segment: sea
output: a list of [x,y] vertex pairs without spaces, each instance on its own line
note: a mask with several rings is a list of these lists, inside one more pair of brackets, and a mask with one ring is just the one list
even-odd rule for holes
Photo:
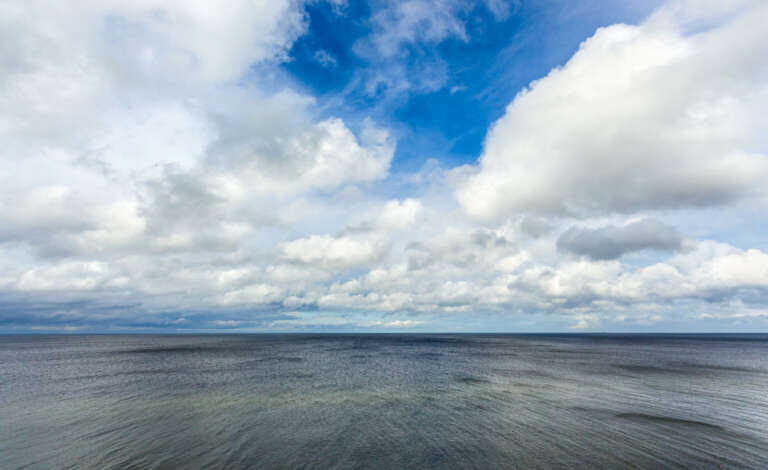
[[258,335],[0,335],[0,469],[190,469],[768,469],[768,334],[701,335],[405,334],[268,334]]

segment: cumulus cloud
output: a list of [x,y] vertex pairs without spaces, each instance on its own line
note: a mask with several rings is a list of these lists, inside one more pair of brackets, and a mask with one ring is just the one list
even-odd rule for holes
[[616,261],[567,261],[554,268],[538,266],[529,267],[512,278],[511,288],[539,292],[559,306],[598,306],[607,300],[630,304],[650,302],[657,302],[661,299],[699,299],[716,303],[739,295],[748,289],[766,289],[768,282],[763,276],[768,268],[768,255],[760,250],[741,250],[728,245],[707,241],[700,242],[688,253],[681,253],[665,261],[637,268],[631,268]]
[[676,251],[682,248],[682,239],[678,232],[673,228],[653,219],[642,219],[619,227],[615,226],[607,226],[594,229],[573,227],[561,234],[557,241],[557,246],[559,250],[589,257],[596,260],[609,259],[616,259],[627,253],[644,250]]
[[415,328],[423,323],[417,320],[401,319],[393,319],[384,321],[380,320],[372,320],[359,316],[311,315],[293,312],[291,317],[287,319],[283,319],[272,322],[271,327],[278,329],[291,329],[322,328],[330,327],[356,329],[361,328],[366,329],[370,328],[401,329]]
[[286,89],[268,93],[247,76],[251,66],[279,61],[284,51],[304,29],[304,15],[299,2],[236,2],[221,12],[198,2],[87,2],[64,8],[33,2],[3,5],[3,78],[0,84],[0,135],[7,144],[0,152],[0,205],[8,226],[0,229],[0,239],[29,243],[40,253],[61,256],[116,249],[146,251],[216,249],[232,249],[256,228],[281,223],[272,208],[313,191],[327,191],[349,184],[366,183],[386,177],[394,146],[386,132],[368,121],[356,136],[339,118],[312,119],[313,98]]
[[[764,66],[766,8],[761,2],[671,2],[638,26],[614,25],[598,30],[568,62],[521,91],[489,133],[478,164],[446,169],[432,163],[414,174],[389,174],[396,143],[390,132],[368,119],[353,123],[319,107],[314,98],[279,81],[278,64],[306,24],[300,1],[241,1],[224,11],[212,11],[205,2],[111,1],[62,6],[33,1],[0,4],[0,323],[0,328],[327,328],[348,329],[496,327],[509,318],[560,318],[557,328],[628,324],[645,325],[677,318],[752,321],[768,311],[768,253],[729,239],[697,210],[758,195],[766,170],[766,70]],[[445,1],[438,11],[419,0],[378,4],[390,10],[374,13],[372,35],[363,40],[372,51],[397,62],[405,49],[467,39],[463,15],[479,5]],[[512,13],[500,1],[485,5],[499,18]],[[656,250],[653,257],[623,257],[644,250]]]
[[386,242],[373,236],[347,236],[333,237],[326,235],[313,235],[306,238],[283,243],[279,248],[281,258],[287,261],[313,266],[313,265],[333,269],[343,269],[370,264],[383,256],[388,248]]
[[[208,161],[214,168],[235,169],[239,178],[246,181],[253,190],[265,193],[292,193],[315,189],[325,190],[335,188],[346,183],[367,182],[383,178],[387,173],[394,149],[387,132],[368,122],[363,129],[359,138],[352,133],[340,119],[333,118],[316,123],[305,122],[296,118],[297,110],[300,114],[306,106],[299,97],[287,96],[283,99],[280,95],[269,100],[277,100],[275,114],[265,113],[263,108],[239,108],[240,115],[224,110],[217,117],[220,130],[217,137],[208,148]],[[260,101],[248,103],[260,107]]]
[[768,131],[764,114],[768,101],[765,91],[768,75],[761,58],[768,54],[768,34],[763,26],[768,20],[768,8],[764,2],[743,2],[741,8],[725,8],[729,12],[709,16],[708,22],[694,21],[709,12],[710,3],[672,2],[638,26],[621,24],[605,27],[583,42],[575,56],[518,94],[489,132],[477,171],[458,189],[457,197],[469,215],[483,219],[501,218],[522,211],[556,214],[630,213],[637,210],[712,206],[732,201],[759,190],[768,172],[768,151],[764,137]]
[[405,229],[414,224],[424,211],[423,206],[420,201],[413,199],[406,199],[401,201],[395,200],[387,202],[383,208],[376,221],[377,227],[386,230],[400,230]]

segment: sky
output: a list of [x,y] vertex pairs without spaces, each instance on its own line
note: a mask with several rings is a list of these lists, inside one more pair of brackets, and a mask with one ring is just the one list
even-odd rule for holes
[[200,0],[87,0],[72,2],[3,0],[0,9],[0,333],[213,332],[768,332],[768,64],[768,4],[762,0],[460,0],[231,0],[222,5]]

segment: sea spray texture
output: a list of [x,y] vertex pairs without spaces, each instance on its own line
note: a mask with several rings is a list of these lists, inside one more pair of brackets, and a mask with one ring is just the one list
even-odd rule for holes
[[66,469],[413,468],[768,468],[768,335],[264,335],[203,336],[0,336],[0,469]]

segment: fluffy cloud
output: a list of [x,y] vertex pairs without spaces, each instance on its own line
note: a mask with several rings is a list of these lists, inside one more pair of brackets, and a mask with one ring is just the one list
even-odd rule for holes
[[[631,304],[649,302],[656,302],[660,299],[702,299],[715,303],[741,295],[746,289],[766,289],[768,285],[765,275],[768,269],[768,254],[756,249],[740,250],[728,245],[708,241],[698,243],[690,252],[677,255],[665,261],[633,269],[616,261],[567,261],[555,267],[531,266],[513,277],[510,286],[514,289],[540,292],[545,298],[558,301],[554,304],[580,306],[590,305],[598,306],[607,300]],[[764,304],[764,299],[758,302]]]
[[760,189],[768,171],[768,151],[764,137],[768,132],[764,111],[768,105],[768,74],[761,58],[768,54],[768,34],[763,26],[768,20],[768,8],[764,2],[742,2],[748,5],[703,20],[709,4],[694,2],[673,2],[637,26],[619,24],[599,29],[564,66],[555,69],[520,93],[488,133],[478,170],[458,191],[458,199],[469,214],[486,220],[525,211],[559,214],[591,214],[656,209],[712,206],[732,201]]
[[306,238],[283,243],[279,248],[281,258],[290,262],[331,269],[345,269],[353,267],[367,265],[381,258],[386,252],[387,246],[386,242],[371,236],[347,236],[333,237],[326,235],[313,235]]
[[355,329],[381,328],[390,329],[404,329],[413,328],[423,323],[417,320],[399,319],[383,321],[379,320],[370,320],[365,317],[349,316],[317,315],[308,315],[294,312],[291,318],[278,320],[271,323],[271,327],[278,329],[289,329],[325,328],[329,327]]
[[423,206],[420,201],[413,199],[407,199],[402,201],[393,200],[386,203],[376,221],[376,226],[385,230],[400,230],[405,229],[414,224],[424,211]]
[[7,144],[0,152],[0,209],[6,222],[0,229],[0,240],[30,244],[38,253],[60,256],[117,250],[140,251],[232,249],[256,228],[282,223],[273,207],[290,204],[310,191],[328,191],[349,184],[373,182],[386,176],[394,147],[385,131],[368,122],[356,136],[339,118],[313,119],[313,99],[290,90],[267,92],[260,86],[261,74],[251,75],[250,66],[269,67],[304,29],[303,10],[298,2],[237,1],[221,12],[201,2],[81,2],[74,6],[60,7],[34,2],[3,5],[3,78],[0,82],[0,135]]
[[[638,26],[616,25],[598,30],[569,61],[519,94],[490,131],[479,164],[447,169],[432,163],[414,174],[389,174],[396,143],[387,131],[369,120],[344,121],[280,80],[279,61],[306,25],[300,2],[242,1],[219,13],[203,2],[135,1],[82,2],[64,7],[34,1],[0,5],[0,287],[0,328],[229,328],[262,329],[506,328],[510,319],[532,318],[557,328],[652,324],[671,320],[758,321],[768,309],[768,255],[763,247],[745,247],[714,229],[697,208],[749,199],[768,170],[765,134],[768,77],[764,66],[766,7],[759,2],[721,3],[672,2]],[[437,11],[422,1],[388,2],[372,20],[373,34],[362,42],[387,60],[399,61],[406,49],[466,38],[463,16],[474,7],[447,0]],[[499,19],[509,13],[501,2],[486,4]],[[654,256],[623,256],[652,249]]]

